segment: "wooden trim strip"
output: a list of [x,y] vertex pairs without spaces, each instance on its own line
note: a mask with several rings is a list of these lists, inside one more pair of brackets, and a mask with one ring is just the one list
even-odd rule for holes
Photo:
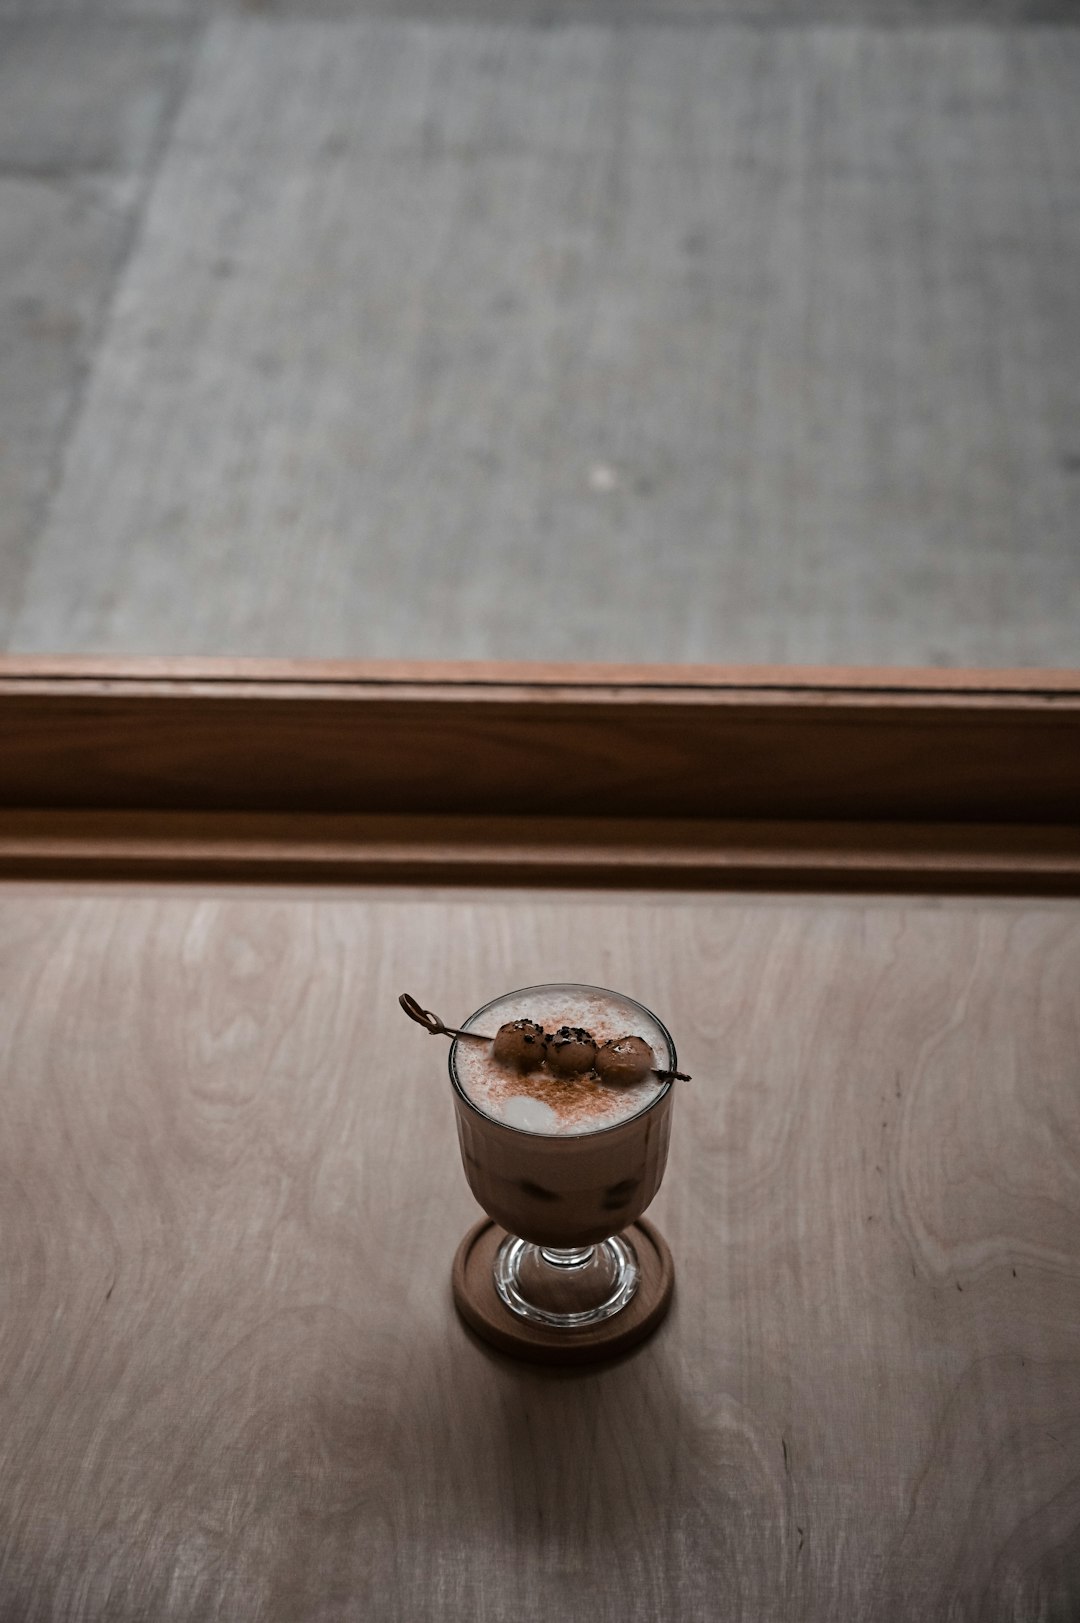
[[958,694],[968,700],[1009,696],[1080,701],[1080,671],[1035,669],[958,669],[879,667],[734,666],[464,661],[454,662],[254,659],[250,658],[0,655],[0,693],[83,687],[84,691],[205,690],[226,686],[232,691],[313,688],[340,690],[420,688],[447,691],[494,689],[632,689],[640,692],[667,690],[748,693],[877,695],[906,694],[918,699]]
[[8,660],[0,661],[0,872],[34,874],[423,879],[440,882],[800,885],[1012,889],[1074,892],[1080,819],[1080,673],[810,672],[786,669],[452,666],[236,661]]
[[308,816],[238,813],[48,813],[8,811],[0,815],[0,878],[48,878],[332,882],[401,882],[427,884],[604,885],[707,889],[737,886],[1080,894],[1080,829],[987,825],[941,825],[552,819]]
[[485,685],[362,680],[331,685],[267,679],[264,669],[206,684],[186,664],[183,677],[47,678],[26,670],[0,683],[0,807],[123,810],[611,817],[880,821],[1075,823],[1080,812],[1080,682],[1048,692],[1003,692],[988,680],[944,692],[914,683],[902,691],[805,685],[767,692],[736,686],[726,671],[696,689],[656,687],[636,680],[600,688],[573,685],[578,668],[566,668],[564,686]]

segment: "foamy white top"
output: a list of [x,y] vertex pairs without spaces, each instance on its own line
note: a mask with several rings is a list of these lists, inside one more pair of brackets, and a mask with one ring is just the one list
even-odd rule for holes
[[[520,1129],[547,1136],[578,1136],[611,1127],[641,1112],[664,1090],[665,1082],[654,1073],[627,1087],[608,1084],[593,1076],[561,1080],[545,1068],[525,1075],[495,1061],[490,1044],[460,1039],[454,1044],[452,1064],[459,1084],[466,1097],[490,1118]],[[534,1020],[550,1033],[563,1025],[586,1028],[599,1044],[629,1035],[641,1036],[652,1048],[658,1069],[672,1063],[663,1029],[640,1005],[600,988],[554,986],[528,989],[506,995],[461,1028],[480,1030],[493,1037],[501,1024],[525,1017]]]

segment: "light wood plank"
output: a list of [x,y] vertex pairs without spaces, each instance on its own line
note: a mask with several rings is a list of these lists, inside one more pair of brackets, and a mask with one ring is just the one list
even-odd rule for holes
[[931,703],[955,693],[973,702],[979,695],[991,702],[1004,697],[1071,700],[1080,695],[1080,670],[1033,668],[951,669],[910,667],[677,664],[622,664],[611,662],[301,659],[230,656],[122,655],[45,654],[0,654],[0,697],[33,690],[58,692],[64,682],[75,688],[90,681],[132,689],[138,684],[205,687],[220,683],[244,684],[249,687],[384,685],[511,688],[703,688],[714,692],[776,691],[790,696],[812,690],[818,695],[842,688],[876,703],[886,694],[909,693]]
[[[40,1623],[126,1618],[225,1620],[507,1618],[636,1623],[661,1617],[1059,1620],[1080,1608],[1080,1408],[1077,1096],[1080,929],[1075,904],[796,902],[415,894],[96,892],[5,887],[0,899],[5,1085],[0,1097],[3,1244],[0,1611]],[[446,1282],[454,1245],[473,1212],[457,1159],[442,1047],[406,1025],[393,999],[406,986],[451,1018],[505,987],[556,975],[601,980],[641,997],[669,1021],[693,1081],[679,1097],[670,1170],[654,1211],[680,1270],[674,1316],[641,1354],[610,1370],[555,1379],[487,1356],[454,1321]]]

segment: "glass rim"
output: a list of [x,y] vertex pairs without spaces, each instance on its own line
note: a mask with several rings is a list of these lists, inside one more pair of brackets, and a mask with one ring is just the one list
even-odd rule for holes
[[[499,1120],[482,1109],[465,1091],[456,1073],[455,1060],[460,1039],[454,1037],[448,1055],[448,1068],[453,1089],[459,1098],[484,1121],[500,1129],[536,1140],[556,1141],[560,1139],[585,1140],[618,1131],[636,1121],[653,1109],[667,1096],[673,1085],[673,1078],[667,1078],[656,1095],[632,1115],[607,1126],[573,1134],[539,1133]],[[506,999],[525,995],[531,992],[548,992],[564,988],[599,993],[631,1005],[640,1010],[661,1032],[670,1056],[669,1070],[677,1070],[678,1062],[674,1041],[666,1025],[651,1009],[630,995],[587,983],[554,982],[538,983],[499,994],[472,1012],[461,1024],[461,1029],[467,1030],[472,1022]]]

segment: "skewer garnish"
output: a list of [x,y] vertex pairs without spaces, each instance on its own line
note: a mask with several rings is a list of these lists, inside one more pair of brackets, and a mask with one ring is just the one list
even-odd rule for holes
[[498,1062],[521,1072],[532,1072],[540,1070],[546,1060],[550,1060],[549,1040],[542,1026],[527,1017],[523,1017],[501,1025],[493,1041],[493,1056]]
[[566,1080],[591,1074],[612,1085],[639,1083],[650,1072],[664,1081],[692,1080],[685,1072],[654,1067],[654,1053],[645,1039],[635,1035],[619,1037],[598,1045],[590,1033],[582,1028],[563,1026],[548,1035],[539,1024],[525,1017],[503,1024],[494,1036],[447,1026],[434,1012],[424,1009],[412,995],[401,993],[398,1002],[405,1013],[432,1034],[491,1043],[495,1059],[516,1070],[537,1071],[545,1064],[558,1076]]
[[640,1081],[654,1068],[654,1056],[651,1048],[645,1040],[638,1036],[626,1035],[603,1044],[596,1054],[595,1069],[603,1081],[615,1084],[631,1085]]
[[[548,1040],[547,1061],[550,1069],[560,1076],[569,1078],[586,1074],[594,1069],[597,1056],[597,1045],[590,1032],[582,1028],[563,1025]],[[649,1057],[650,1069],[653,1057],[650,1049]]]
[[486,1042],[493,1042],[494,1038],[477,1032],[464,1030],[447,1026],[433,1012],[423,1009],[416,1000],[406,993],[401,993],[399,997],[399,1004],[408,1016],[426,1029],[430,1035],[444,1035],[457,1038],[470,1038]]

